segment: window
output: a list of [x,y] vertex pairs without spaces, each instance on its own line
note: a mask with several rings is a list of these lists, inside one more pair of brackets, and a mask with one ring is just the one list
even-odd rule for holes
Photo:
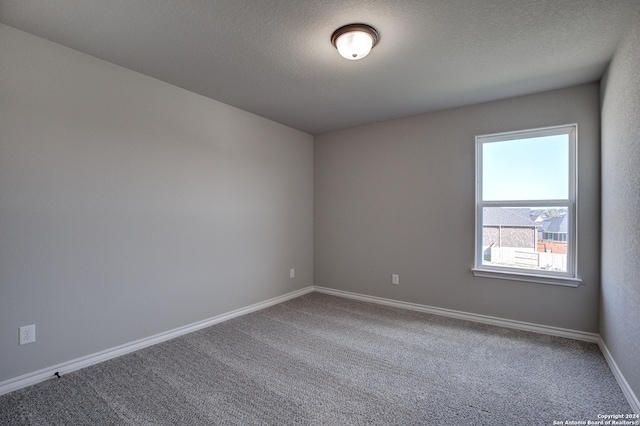
[[576,274],[576,153],[577,125],[565,126],[480,136],[476,136],[476,238],[474,275],[479,276],[573,286],[577,286],[580,282]]

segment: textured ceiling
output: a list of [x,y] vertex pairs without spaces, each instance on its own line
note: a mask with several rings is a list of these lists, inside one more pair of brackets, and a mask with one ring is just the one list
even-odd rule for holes
[[[640,5],[638,0],[316,0],[0,0],[0,22],[239,108],[313,134],[437,110],[564,87],[598,80],[604,71],[622,34]],[[352,22],[365,22],[379,29],[381,40],[368,57],[356,62],[342,59],[329,41],[334,29]]]

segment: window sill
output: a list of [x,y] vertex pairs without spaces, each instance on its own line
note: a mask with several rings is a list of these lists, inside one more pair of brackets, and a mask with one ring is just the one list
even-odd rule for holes
[[492,270],[477,268],[472,268],[473,276],[480,277],[502,279],[509,280],[529,282],[544,284],[572,287],[578,287],[582,281],[581,279],[569,277],[557,277],[542,275],[530,274],[517,272]]

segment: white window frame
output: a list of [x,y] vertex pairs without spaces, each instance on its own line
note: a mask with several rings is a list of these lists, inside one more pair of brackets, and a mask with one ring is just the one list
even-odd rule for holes
[[[577,137],[578,129],[577,124],[568,125],[476,136],[476,197],[475,242],[475,262],[472,271],[475,276],[576,287],[582,282],[577,273]],[[568,198],[561,200],[513,200],[483,201],[482,189],[483,163],[483,145],[487,143],[557,135],[567,134],[569,138],[568,191]],[[489,265],[483,264],[483,208],[488,207],[568,207],[567,272],[532,270],[524,268]]]

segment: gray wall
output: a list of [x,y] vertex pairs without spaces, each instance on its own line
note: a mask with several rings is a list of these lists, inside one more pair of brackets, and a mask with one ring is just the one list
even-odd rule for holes
[[[0,287],[0,381],[163,332],[312,285],[313,151],[312,136],[7,27],[0,24]],[[18,347],[18,327],[36,323],[36,343]],[[297,277],[289,279],[289,268],[296,268]]]
[[640,10],[636,15],[628,32],[621,42],[602,82],[602,285],[600,333],[621,371],[636,395],[640,396],[640,196],[640,72]]
[[[598,332],[599,280],[599,182],[599,84],[582,86],[396,120],[320,135],[314,141],[314,283],[319,286],[444,308],[589,332]],[[475,135],[534,128],[571,123],[579,124],[579,199],[578,234],[579,248],[578,271],[584,283],[575,288],[474,277],[470,271],[474,260],[474,229]],[[400,285],[391,285],[391,273],[400,274]]]

